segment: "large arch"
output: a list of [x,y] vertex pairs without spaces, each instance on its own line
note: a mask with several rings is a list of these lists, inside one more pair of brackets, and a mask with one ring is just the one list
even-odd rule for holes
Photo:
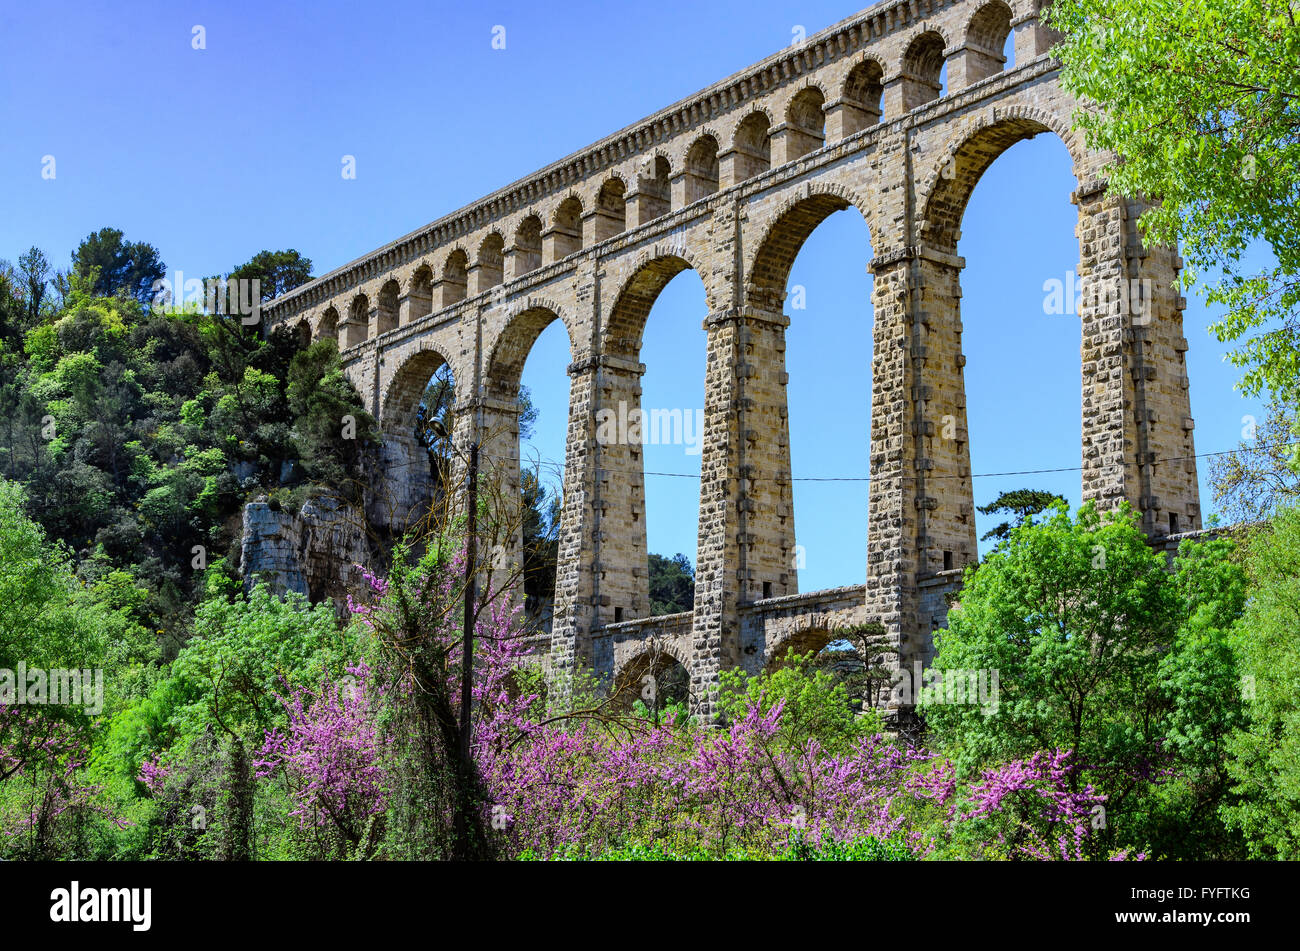
[[[1065,445],[1082,446],[1086,458],[1089,434],[1080,431],[1079,390],[1054,388],[1071,365],[1081,371],[1085,396],[1091,384],[1080,359],[1087,330],[1083,320],[1072,330],[1057,317],[1050,325],[1041,305],[1044,274],[1018,279],[1034,247],[1047,247],[1048,239],[1017,249],[1015,244],[1033,231],[1022,222],[1002,243],[998,256],[981,263],[996,269],[1004,254],[1019,263],[993,290],[982,292],[982,274],[963,273],[967,261],[958,256],[963,220],[977,186],[992,166],[1017,144],[1047,132],[1063,143],[1070,167],[1069,184],[1077,187],[1080,166],[1076,141],[1065,123],[1048,114],[1019,108],[1007,115],[966,128],[934,157],[938,167],[921,186],[921,221],[917,223],[922,243],[939,253],[934,259],[917,263],[928,291],[926,348],[954,362],[927,381],[931,398],[926,411],[934,420],[924,453],[934,467],[928,472],[937,506],[928,512],[927,536],[934,540],[929,569],[961,568],[979,557],[978,505],[988,505],[1000,489],[1026,488],[1059,490],[1070,480],[1054,476],[1023,477],[1005,480],[975,479],[977,473],[1007,470],[995,448],[995,428],[1023,431],[1031,419],[1049,433],[1068,433]],[[1045,394],[1028,406],[1022,397],[1036,366],[1043,366],[1050,356],[1056,372],[1031,384],[1036,394]],[[1050,456],[1031,468],[1059,468],[1070,464],[1049,450]],[[1060,232],[1074,249],[1074,260],[1081,260],[1082,246],[1062,222]],[[967,376],[980,380],[979,400],[971,407]],[[1036,326],[1025,325],[1025,301],[1033,301]],[[1045,438],[1037,441],[1044,449],[1063,450]],[[985,408],[993,410],[995,423],[983,423]],[[1078,216],[1069,214],[1074,233],[1080,234]],[[1077,394],[1064,405],[1057,405],[1066,392]],[[1005,373],[1006,364],[1022,367],[1016,374]],[[982,351],[996,339],[996,355]],[[1076,503],[1078,491],[1061,492]],[[965,282],[977,291],[973,297],[962,287]],[[988,324],[989,313],[997,313],[996,324]],[[968,366],[967,351],[978,359]],[[1005,332],[1011,320],[1018,332]],[[983,454],[981,467],[971,466]],[[971,451],[979,438],[981,451]],[[996,357],[998,369],[987,366]]]
[[331,304],[322,315],[316,328],[315,340],[332,339],[337,342],[338,334],[339,315],[337,309]]
[[764,671],[771,672],[790,666],[789,658],[791,653],[802,655],[810,653],[817,654],[837,639],[830,622],[798,622],[790,628],[782,631],[774,638],[772,644],[764,647]]
[[575,334],[559,305],[553,301],[528,298],[514,306],[488,349],[488,355],[485,366],[486,388],[489,396],[517,397],[523,366],[537,338],[555,321],[561,321],[570,340],[570,359],[576,358],[572,349]]
[[618,709],[631,710],[638,701],[644,704],[653,717],[668,704],[684,704],[690,702],[690,686],[689,661],[681,657],[670,647],[652,642],[630,659],[616,672],[609,695]]
[[[489,500],[489,517],[482,536],[486,549],[492,553],[494,587],[518,580],[530,623],[546,626],[554,591],[559,525],[547,518],[549,496],[558,512],[564,504],[565,465],[548,452],[544,458],[524,458],[521,443],[521,396],[526,364],[540,370],[546,386],[553,388],[562,382],[563,398],[552,402],[568,404],[568,378],[558,373],[554,361],[546,361],[540,368],[530,357],[545,332],[558,324],[566,339],[568,360],[574,360],[574,336],[558,305],[551,300],[527,299],[515,305],[491,343],[485,365],[483,393],[477,409],[483,479],[480,490]],[[540,422],[551,432],[568,432],[572,422],[567,418],[558,423],[552,417],[560,413],[538,413]],[[563,441],[554,453],[563,456]]]
[[656,299],[671,280],[686,269],[693,269],[691,263],[681,254],[669,253],[638,262],[632,274],[619,289],[605,329],[604,352],[631,358],[638,356],[647,319]]
[[747,282],[760,289],[765,295],[776,294],[778,300],[784,300],[790,269],[807,238],[830,215],[850,207],[857,208],[866,222],[872,246],[878,245],[870,207],[853,191],[837,183],[809,184],[803,197],[785,202],[769,220],[746,265]]
[[[642,257],[618,290],[605,331],[603,350],[609,357],[602,371],[602,399],[609,430],[597,430],[602,468],[624,474],[604,492],[602,520],[624,541],[614,557],[637,580],[615,606],[614,618],[644,617],[655,610],[650,594],[648,561],[653,539],[655,554],[670,559],[680,552],[695,563],[698,535],[699,481],[689,478],[699,472],[704,435],[703,416],[704,375],[707,345],[701,326],[708,311],[708,293],[701,274],[683,254],[667,250]],[[688,477],[646,476],[646,472],[673,472]],[[656,332],[647,335],[647,323],[663,320]],[[680,518],[664,518],[668,512],[681,513]],[[621,419],[637,422],[623,429]],[[657,305],[660,317],[651,318]]]
[[454,394],[456,382],[448,360],[442,351],[427,343],[405,358],[383,394],[380,415],[384,472],[384,490],[374,507],[379,509],[387,525],[398,531],[413,527],[426,515],[445,489],[451,472],[450,459],[436,459],[431,445],[421,440],[417,425],[432,382],[441,375],[450,376]]
[[928,246],[950,253],[955,253],[962,218],[974,187],[991,164],[1017,142],[1049,131],[1061,139],[1072,159],[1077,180],[1083,167],[1081,145],[1066,119],[1034,109],[1017,108],[999,113],[999,118],[993,121],[985,120],[960,131],[935,158],[932,170],[920,187],[921,200],[920,237]]
[[[765,597],[863,582],[865,578],[869,499],[863,482],[837,480],[861,478],[869,472],[874,369],[872,365],[874,309],[868,265],[874,256],[870,222],[847,189],[823,186],[821,190],[783,206],[764,232],[747,275],[752,289],[747,308],[766,317],[767,364],[752,387],[775,377],[785,385],[768,384],[763,396],[775,411],[770,417],[777,431],[768,436],[784,447],[783,452],[768,451],[763,457],[773,471],[761,473],[756,490],[767,498],[758,515],[768,535],[781,538],[785,585],[776,577],[757,592]],[[863,541],[852,558],[842,551],[845,536]],[[810,511],[839,513],[835,519],[807,519]]]

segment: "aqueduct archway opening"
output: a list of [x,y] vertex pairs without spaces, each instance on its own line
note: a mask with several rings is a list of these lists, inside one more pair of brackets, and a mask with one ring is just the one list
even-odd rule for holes
[[[997,541],[984,535],[1001,524],[1013,521],[1007,512],[980,512],[1003,493],[1026,489],[1054,492],[1077,506],[1081,500],[1079,470],[1082,443],[1081,326],[1075,306],[1059,306],[1067,285],[1072,296],[1079,262],[1078,211],[1069,198],[1078,186],[1069,152],[1057,135],[1043,134],[1014,144],[990,165],[973,191],[962,220],[959,249],[963,258],[961,312],[967,430],[963,435],[969,451],[977,540],[982,555]],[[1032,216],[1007,215],[1013,195],[1036,210]],[[1028,267],[1041,278],[1037,283],[1019,279]],[[1025,465],[1026,447],[1032,447],[1032,464]],[[1029,473],[995,475],[1029,469]]]

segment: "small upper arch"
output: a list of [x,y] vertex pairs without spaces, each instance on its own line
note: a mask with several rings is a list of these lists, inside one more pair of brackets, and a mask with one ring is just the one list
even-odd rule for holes
[[339,312],[332,304],[325,309],[316,322],[313,335],[315,340],[332,339],[337,342],[338,336]]
[[476,251],[473,263],[473,278],[469,293],[478,294],[503,283],[506,245],[502,232],[492,229],[483,237]]
[[352,300],[349,306],[347,318],[343,325],[340,343],[340,349],[345,349],[358,345],[369,338],[369,315],[370,307],[368,295],[359,292]]
[[426,261],[420,263],[413,271],[407,285],[408,314],[407,320],[412,321],[428,315],[433,311],[433,297],[434,275],[431,265]]
[[576,194],[570,193],[558,203],[550,216],[550,225],[548,231],[544,234],[545,256],[548,263],[560,260],[580,250],[583,245],[582,237],[584,210],[582,202]]
[[718,191],[720,180],[719,153],[719,140],[712,132],[704,131],[691,142],[684,155],[682,165],[686,178],[684,204],[689,204]]
[[842,125],[843,135],[847,136],[874,125],[880,121],[883,113],[884,67],[881,61],[873,56],[865,56],[849,70],[840,89],[840,105],[844,118]]
[[825,92],[818,84],[810,83],[793,94],[787,102],[784,117],[784,134],[787,141],[783,160],[790,161],[821,148],[825,139]]
[[620,174],[611,174],[601,184],[595,195],[592,205],[593,209],[593,242],[601,242],[626,230],[626,182]]
[[543,224],[541,216],[535,212],[529,212],[522,218],[514,229],[512,243],[506,248],[507,279],[516,279],[540,267],[542,263],[542,240]]
[[907,112],[938,99],[942,91],[945,61],[949,45],[946,37],[939,29],[933,27],[914,37],[904,50],[900,66],[900,74],[902,81],[902,109]]
[[771,166],[771,141],[772,119],[766,109],[758,108],[750,111],[735,124],[730,146],[733,153],[734,179],[738,183],[767,171]]

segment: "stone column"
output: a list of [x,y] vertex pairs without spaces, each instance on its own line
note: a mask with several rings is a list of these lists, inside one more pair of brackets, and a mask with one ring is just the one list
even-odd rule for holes
[[641,378],[646,368],[636,360],[612,355],[603,355],[597,368],[596,435],[598,463],[594,503],[598,514],[597,553],[593,566],[596,616],[600,624],[613,623],[649,615],[648,567],[643,452],[646,422],[641,409]]
[[557,572],[552,628],[551,657],[553,670],[552,695],[563,694],[565,676],[592,664],[591,634],[597,619],[593,581],[598,512],[596,494],[597,445],[595,438],[595,410],[599,385],[598,365],[593,359],[572,364],[567,370],[571,380],[562,503],[558,541]]
[[626,223],[629,230],[651,221],[668,213],[670,209],[670,196],[655,193],[653,182],[640,180],[626,196]]
[[1011,24],[1014,35],[1015,65],[1019,66],[1029,62],[1046,52],[1062,39],[1062,35],[1041,22],[1037,11],[1012,19]]
[[542,261],[547,264],[556,262],[579,250],[583,245],[583,237],[581,233],[563,229],[558,226],[554,226],[543,232],[542,239],[543,244]]
[[718,152],[719,174],[719,189],[724,190],[744,180],[747,176],[746,156],[738,150],[733,148],[727,148]]
[[[493,591],[499,591],[512,580],[522,582],[520,575],[523,550],[520,459],[517,387],[512,387],[513,392],[502,390],[490,392],[479,401],[480,430],[479,547],[487,578],[491,580]],[[515,596],[522,603],[522,592],[516,589]]]
[[502,265],[496,263],[476,262],[467,269],[468,296],[476,296],[502,283],[504,271]]
[[720,671],[740,663],[738,603],[741,591],[739,550],[735,540],[740,529],[738,487],[740,475],[739,447],[743,430],[739,415],[738,365],[742,362],[741,325],[733,312],[712,313],[706,322],[707,350],[705,389],[705,426],[701,462],[701,484],[693,628],[690,696],[695,713],[707,721],[713,719],[717,711],[716,692]]
[[1185,304],[1172,287],[1182,263],[1171,248],[1144,249],[1135,225],[1143,205],[1111,195],[1101,182],[1084,183],[1071,199],[1079,206],[1080,263],[1079,268],[1083,398],[1083,497],[1109,509],[1125,498],[1141,513],[1144,530],[1155,535],[1200,528],[1194,445],[1181,312]]
[[915,580],[920,568],[917,540],[923,531],[925,510],[917,505],[923,482],[914,433],[917,422],[916,379],[913,343],[910,254],[906,249],[877,254],[871,266],[874,276],[873,301],[874,317],[872,371],[872,404],[866,594],[868,616],[882,624],[890,640],[898,646],[898,665],[909,672],[913,663],[929,655],[928,631],[923,633],[918,618],[918,591]]
[[947,84],[949,92],[960,91],[977,82],[1000,73],[1005,66],[1006,58],[999,52],[985,49],[972,43],[944,53],[947,67]]
[[692,176],[688,172],[683,170],[670,179],[670,202],[672,208],[683,208],[695,200]]
[[739,599],[741,603],[798,593],[787,396],[788,373],[785,368],[785,332],[791,320],[783,313],[781,297],[750,289],[738,333],[737,402],[742,429],[737,447],[740,458],[738,491],[739,507],[736,541],[740,550],[740,574]]
[[439,310],[464,300],[467,295],[467,288],[468,280],[458,280],[450,279],[444,276],[432,285],[432,310]]
[[[787,410],[786,406],[785,331],[789,319],[782,314],[780,297],[751,287],[742,306],[713,312],[706,321],[707,343],[704,441],[701,462],[701,488],[692,653],[691,698],[696,714],[710,720],[717,714],[716,690],[721,670],[741,665],[739,606],[745,603],[797,592]],[[716,211],[714,233],[721,238],[714,250],[714,260],[734,260],[737,209],[729,204]]]
[[[916,302],[913,342],[910,352],[915,383],[911,394],[917,415],[911,431],[916,441],[918,493],[915,503],[924,531],[918,531],[917,566],[921,575],[963,567],[978,560],[970,460],[962,340],[960,272],[966,262],[960,257],[922,248],[912,261],[909,279]],[[923,629],[928,619],[920,618]]]
[[903,115],[920,106],[936,100],[942,88],[940,82],[901,72],[884,83],[882,102],[883,113],[891,118]]
[[880,122],[881,114],[880,109],[843,97],[828,100],[825,106],[826,126],[826,142],[836,142]]
[[541,266],[541,256],[540,249],[531,249],[513,244],[506,248],[504,259],[504,281],[510,281],[519,278]]
[[592,664],[590,632],[604,625],[649,615],[649,601],[640,397],[644,365],[623,357],[607,355],[585,359],[570,366],[570,411],[552,643],[553,663],[562,668]]
[[775,167],[796,159],[821,147],[824,140],[812,131],[806,130],[791,122],[782,122],[770,129],[771,155],[771,165]]
[[607,236],[603,231],[604,217],[598,209],[584,212],[581,222],[582,230],[582,247],[590,247],[602,241]]

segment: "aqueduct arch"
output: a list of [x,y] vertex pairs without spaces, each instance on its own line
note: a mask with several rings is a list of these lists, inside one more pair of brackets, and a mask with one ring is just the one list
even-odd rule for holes
[[689,657],[682,657],[670,646],[652,642],[644,645],[641,649],[619,665],[611,686],[611,692],[622,708],[630,708],[639,699],[649,707],[666,702],[679,702],[689,699]]
[[[263,309],[271,325],[308,318],[319,337],[337,332],[346,370],[388,430],[395,383],[412,351],[428,347],[455,363],[458,394],[455,437],[464,446],[478,438],[518,484],[517,373],[540,329],[559,316],[569,334],[572,361],[555,610],[549,661],[557,670],[586,664],[613,678],[632,643],[668,626],[682,644],[694,700],[704,711],[722,668],[754,668],[795,620],[813,613],[844,623],[879,622],[896,647],[899,667],[929,660],[934,625],[943,623],[942,590],[975,554],[961,346],[959,239],[964,208],[983,171],[1013,142],[1047,130],[1066,141],[1077,180],[1079,274],[1098,288],[1080,313],[1083,437],[1080,449],[1082,497],[1110,506],[1129,499],[1153,536],[1200,526],[1180,301],[1171,286],[1181,264],[1173,249],[1143,247],[1134,227],[1142,206],[1108,191],[1104,170],[1110,156],[1087,149],[1070,125],[1076,102],[1060,83],[1053,33],[1037,19],[1042,0],[886,0],[420,230],[283,296]],[[790,557],[793,535],[782,344],[786,279],[799,246],[826,216],[852,204],[866,219],[874,254],[872,388],[866,578],[855,587],[802,593]],[[639,398],[640,340],[646,314],[664,283],[687,265],[700,274],[709,301],[695,611],[666,620],[645,618],[644,511],[632,446],[601,445],[597,414]],[[1008,67],[1000,46],[1010,32],[1014,63]]]
[[420,519],[433,501],[436,488],[427,445],[421,443],[416,434],[417,413],[430,381],[442,367],[450,368],[450,363],[442,352],[429,345],[424,345],[400,361],[383,397],[380,416],[383,422],[381,463],[384,467],[383,490],[377,503],[384,508],[384,522],[399,531],[412,525]]

